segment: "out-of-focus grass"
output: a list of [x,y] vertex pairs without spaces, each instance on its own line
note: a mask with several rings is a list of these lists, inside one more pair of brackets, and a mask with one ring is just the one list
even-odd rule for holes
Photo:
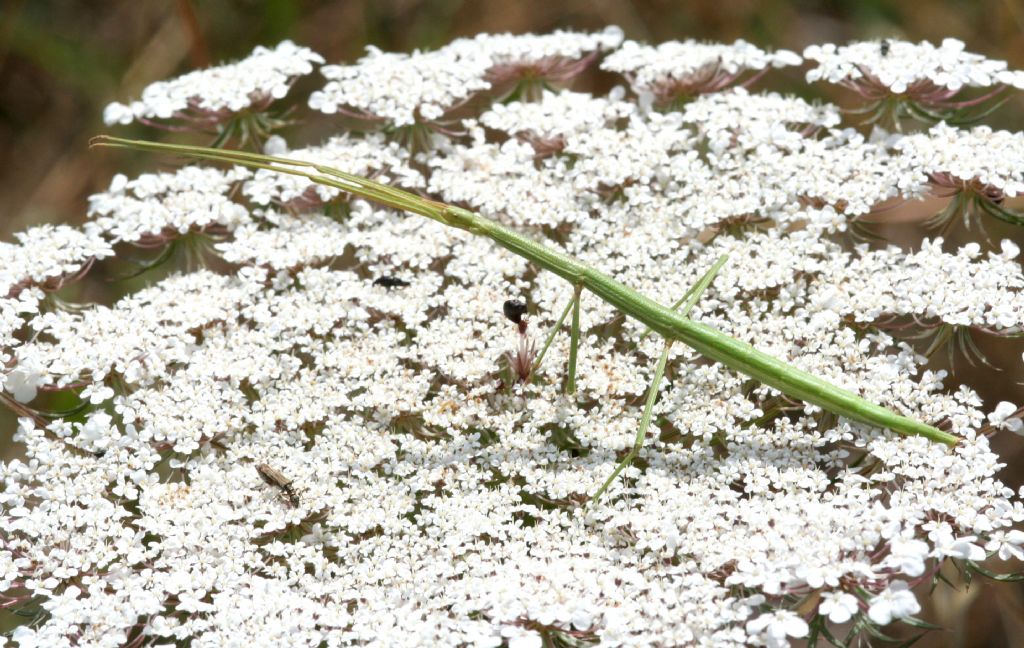
[[[44,222],[82,222],[88,194],[104,189],[115,172],[134,174],[162,163],[149,156],[89,152],[87,139],[103,130],[101,111],[109,101],[130,99],[150,82],[179,74],[207,61],[216,62],[245,56],[256,44],[271,45],[287,37],[314,48],[332,62],[355,60],[369,43],[388,50],[438,47],[454,38],[484,32],[541,32],[561,28],[591,30],[618,23],[629,37],[652,42],[689,38],[726,41],[742,38],[762,45],[799,51],[808,44],[885,37],[938,41],[945,37],[961,38],[970,50],[1009,61],[1012,68],[1024,68],[1024,3],[1019,0],[847,0],[816,1],[808,0],[700,0],[564,0],[474,0],[176,0],[172,2],[41,0],[7,0],[0,7],[0,240],[9,240],[13,232]],[[922,616],[958,630],[927,635],[918,646],[992,646],[1021,644],[1024,589],[1012,584],[980,586],[977,580],[970,595],[937,592]],[[1024,342],[988,339],[978,342],[1002,370],[968,382],[980,386],[990,406],[999,400],[1024,401],[1019,368]],[[107,303],[159,276],[154,274],[124,283],[106,281],[125,268],[104,262],[80,288],[76,298]],[[843,103],[850,98],[824,85],[807,86],[798,73],[787,72],[758,87]],[[1001,435],[994,443],[1009,466],[1001,477],[1015,488],[1024,483],[1024,442],[1012,435]],[[1024,93],[1019,93],[988,120],[995,127],[1024,130]],[[10,456],[14,419],[0,411],[0,457]],[[117,134],[132,137],[158,136],[144,127],[118,127]],[[297,135],[297,141],[314,141],[324,134],[314,129]],[[1021,231],[992,231],[992,236],[1011,235],[1024,244]],[[316,85],[315,77],[297,90]]]

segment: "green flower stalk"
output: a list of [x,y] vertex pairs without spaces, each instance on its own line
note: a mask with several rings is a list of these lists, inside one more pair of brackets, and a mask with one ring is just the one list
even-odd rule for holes
[[[631,316],[668,340],[682,342],[707,357],[778,390],[790,397],[811,403],[837,415],[868,424],[889,429],[901,435],[914,435],[951,446],[956,445],[958,438],[929,424],[901,415],[784,362],[702,323],[691,320],[684,314],[650,299],[591,267],[471,211],[429,199],[316,163],[244,152],[142,141],[100,136],[91,141],[93,146],[126,148],[176,154],[302,176],[311,180],[387,206],[425,216],[443,224],[489,238],[500,246],[563,278],[576,288],[581,287],[599,297],[627,316]],[[573,301],[578,309],[578,291]]]

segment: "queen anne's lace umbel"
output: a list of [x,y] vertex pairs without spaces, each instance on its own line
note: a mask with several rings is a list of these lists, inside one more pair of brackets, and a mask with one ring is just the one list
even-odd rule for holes
[[308,48],[298,46],[290,41],[284,41],[274,48],[256,47],[250,56],[239,62],[195,71],[168,81],[153,83],[144,89],[140,98],[127,104],[115,102],[108,105],[104,112],[104,121],[109,125],[130,123],[134,121],[167,120],[178,118],[216,123],[220,117],[255,107],[263,107],[285,96],[296,78],[312,73],[315,64],[325,62],[321,56]]
[[329,82],[309,97],[310,108],[329,114],[342,113],[385,122],[393,127],[407,127],[417,123],[437,121],[481,92],[489,90],[508,75],[517,72],[537,76],[572,77],[581,60],[618,46],[623,38],[621,30],[610,28],[602,32],[590,34],[561,31],[545,35],[482,34],[470,39],[459,39],[438,50],[408,54],[388,53],[369,46],[367,55],[352,65],[327,65],[320,69]]
[[[291,150],[286,147],[274,151],[275,155],[322,164],[407,189],[421,189],[424,181],[420,173],[411,167],[409,153],[380,134],[372,134],[366,137],[356,138],[346,135],[336,136],[317,146]],[[339,198],[342,192],[338,189],[314,183],[310,180],[265,169],[257,169],[243,187],[243,193],[254,203],[261,206],[280,205],[299,211],[316,210]]]
[[[1016,405],[982,403],[970,384],[926,366],[927,359],[879,322],[891,318],[1003,336],[1020,332],[1024,284],[1016,243],[951,245],[935,237],[919,249],[851,247],[844,230],[885,200],[918,198],[936,172],[981,179],[1013,196],[1020,177],[985,151],[984,141],[1014,153],[1021,134],[940,127],[920,134],[867,137],[840,126],[836,107],[739,89],[702,96],[673,112],[656,112],[617,89],[607,96],[547,91],[537,101],[479,107],[428,152],[406,153],[381,134],[340,134],[313,148],[274,143],[274,152],[336,166],[474,209],[601,270],[662,304],[673,304],[724,253],[730,259],[690,316],[880,404],[960,436],[954,449],[843,419],[788,399],[678,344],[672,348],[645,449],[599,504],[582,507],[633,441],[661,340],[592,295],[583,294],[577,396],[563,394],[568,334],[557,335],[532,380],[518,383],[503,367],[521,331],[501,314],[506,299],[526,300],[526,337],[539,345],[573,292],[570,284],[479,237],[284,175],[195,166],[115,180],[92,198],[85,229],[42,226],[1,247],[2,401],[20,416],[15,439],[27,459],[0,464],[0,589],[7,604],[40,616],[12,632],[17,646],[161,644],[541,646],[542,641],[599,641],[604,645],[785,645],[823,623],[889,623],[914,615],[940,561],[1024,558],[1022,495],[1001,484],[990,434],[1024,431]],[[464,51],[503,52],[502,65],[560,56],[571,62],[610,51],[604,69],[624,73],[638,93],[714,64],[727,74],[799,62],[790,52],[770,54],[746,44],[623,44],[613,30],[590,35],[482,36],[429,53],[369,55],[352,66],[324,68],[329,84],[311,99],[317,109],[361,112],[399,126],[439,117],[487,84],[492,55],[470,60]],[[120,246],[159,246],[188,237],[215,237],[209,269],[184,268],[112,304],[55,310],[51,293]],[[252,88],[280,88],[292,72],[243,60]],[[45,417],[56,390],[85,409]],[[238,91],[231,79],[208,97]]]
[[250,220],[248,211],[228,196],[236,185],[250,176],[249,171],[241,167],[223,171],[213,168],[185,167],[172,173],[145,174],[131,180],[120,173],[114,177],[108,190],[89,197],[89,214],[92,220],[85,228],[90,232],[101,232],[113,242],[138,242],[145,239],[165,235],[182,235],[192,230],[202,230],[213,227],[231,229]]
[[997,191],[999,196],[1014,197],[1024,193],[1024,138],[1020,133],[994,130],[986,125],[966,130],[938,124],[926,133],[920,133],[901,138],[893,146],[902,154],[903,164],[919,173],[922,181],[926,178],[945,189],[960,187],[984,191]]
[[945,38],[938,47],[929,42],[913,43],[898,40],[864,41],[841,46],[833,44],[811,45],[802,52],[805,59],[818,62],[816,66],[807,72],[807,82],[826,81],[830,83],[856,83],[864,81],[874,81],[896,94],[903,93],[917,84],[926,83],[953,91],[966,87],[986,88],[998,85],[1008,85],[1019,89],[1024,88],[1024,71],[1009,70],[1006,61],[988,59],[982,55],[965,51],[965,43],[953,38]]
[[633,90],[640,95],[665,100],[719,91],[734,84],[744,73],[801,64],[802,60],[796,53],[786,50],[767,52],[743,40],[738,40],[731,44],[708,43],[689,40],[681,42],[672,41],[653,46],[627,40],[603,61],[602,68],[625,76]]

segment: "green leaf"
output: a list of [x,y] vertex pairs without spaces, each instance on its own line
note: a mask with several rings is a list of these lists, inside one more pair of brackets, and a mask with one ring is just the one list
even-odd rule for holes
[[900,640],[897,638],[891,637],[881,632],[880,628],[873,623],[866,620],[862,625],[864,631],[871,636],[879,639],[888,643],[894,643]]
[[907,648],[915,643],[928,633],[922,633],[910,639],[897,645],[896,648]]
[[1000,206],[990,200],[980,199],[977,204],[988,214],[999,220],[1018,226],[1024,226],[1024,215]]
[[946,630],[943,626],[936,625],[914,617],[906,617],[900,620],[906,624],[914,627],[931,630]]
[[993,572],[983,567],[979,564],[973,561],[966,561],[966,565],[969,571],[977,573],[985,577],[998,582],[1019,582],[1024,581],[1024,572],[1020,572],[1004,574]]

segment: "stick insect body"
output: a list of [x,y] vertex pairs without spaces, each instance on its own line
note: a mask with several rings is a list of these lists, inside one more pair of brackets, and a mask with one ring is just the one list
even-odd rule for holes
[[[752,346],[686,316],[692,302],[681,312],[664,306],[634,291],[615,279],[564,254],[530,239],[494,221],[468,210],[429,199],[316,163],[244,152],[166,144],[101,136],[93,140],[92,145],[138,149],[178,154],[296,175],[398,209],[423,215],[443,224],[489,238],[502,247],[563,278],[573,286],[573,333],[570,346],[570,367],[566,391],[571,394],[575,391],[575,363],[579,334],[578,316],[581,291],[585,289],[662,336],[669,342],[680,341],[707,357],[791,396],[852,420],[888,429],[903,435],[915,435],[952,446],[957,443],[957,437],[926,423],[901,415],[758,350]],[[595,496],[600,496],[619,472],[632,460],[638,450],[650,418],[650,411],[667,355],[667,348],[656,372],[637,444]],[[693,302],[703,289],[700,282],[691,292]],[[709,284],[717,269],[704,277]]]

